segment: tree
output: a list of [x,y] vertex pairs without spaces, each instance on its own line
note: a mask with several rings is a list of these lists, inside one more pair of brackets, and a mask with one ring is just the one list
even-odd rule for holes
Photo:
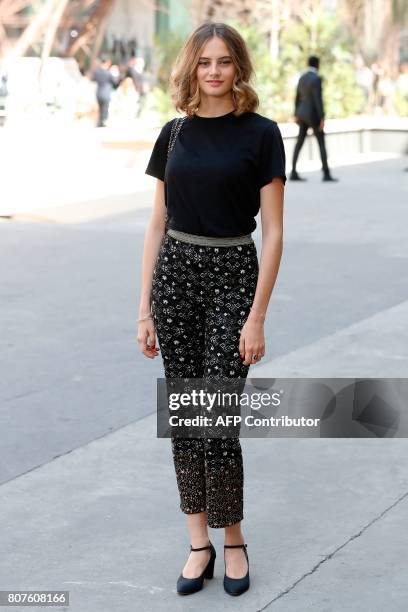
[[109,15],[114,5],[116,0],[101,0],[95,4],[94,10],[89,19],[87,19],[78,35],[68,48],[65,55],[68,57],[74,56],[80,49],[84,49],[90,52],[90,63],[92,64],[96,56],[99,52],[102,43],[108,20]]
[[401,33],[408,23],[408,3],[404,0],[379,0],[380,8],[373,12],[372,0],[341,0],[339,7],[339,16],[350,29],[353,39],[354,52],[360,54],[369,65],[373,60],[380,61],[387,76],[394,78],[398,75],[398,70],[400,59],[400,39]]
[[[100,51],[110,12],[116,0],[47,0],[30,2],[26,0],[0,0],[0,49],[3,57],[10,59],[21,57],[32,51],[41,55],[42,66],[54,47],[58,47],[59,54],[68,57],[80,55],[80,65],[90,56],[91,62]],[[78,31],[78,35],[73,41],[70,37],[71,31]],[[61,39],[71,40],[67,46],[61,43]]]

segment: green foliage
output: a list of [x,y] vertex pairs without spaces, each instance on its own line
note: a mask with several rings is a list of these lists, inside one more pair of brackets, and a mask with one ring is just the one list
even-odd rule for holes
[[178,54],[184,43],[184,38],[175,34],[171,37],[167,37],[165,40],[161,40],[156,34],[154,41],[155,54],[155,62],[158,66],[157,81],[158,86],[165,90],[168,88],[171,71]]
[[250,53],[254,68],[254,76],[251,84],[252,84],[258,95],[260,100],[260,105],[257,112],[266,116],[276,118],[285,114],[282,108],[288,103],[285,95],[286,83],[284,66],[280,63],[273,62],[270,56],[266,38],[255,26],[249,26],[243,27],[238,23],[231,23],[241,34],[249,47]]
[[305,69],[308,56],[313,54],[320,57],[321,69],[324,85],[323,91],[326,117],[343,117],[361,111],[364,101],[363,94],[355,82],[354,71],[352,66],[351,43],[348,37],[348,33],[340,28],[334,16],[321,12],[317,17],[292,18],[283,24],[280,34],[280,51],[278,60],[272,60],[269,50],[267,36],[261,33],[255,25],[244,27],[234,24],[246,41],[250,49],[255,71],[254,85],[260,99],[259,112],[278,121],[290,120],[293,115],[295,94],[298,76]]
[[323,82],[323,92],[325,107],[325,113],[327,118],[343,118],[363,111],[365,102],[363,92],[357,84],[356,85],[354,71],[350,57],[343,59],[340,56],[338,60],[335,59],[331,66],[330,72],[326,72]]
[[407,94],[400,90],[397,90],[394,95],[393,101],[395,109],[398,114],[403,117],[408,117],[408,98]]
[[161,122],[163,123],[171,119],[177,114],[170,96],[169,83],[171,72],[178,54],[184,42],[182,37],[175,35],[164,40],[156,36],[154,42],[154,53],[155,63],[158,67],[156,85],[153,89],[149,97],[149,108],[158,113]]
[[152,90],[149,96],[145,109],[157,113],[160,123],[163,124],[175,117],[177,114],[167,89],[163,89],[156,85]]
[[295,94],[296,81],[293,77],[305,68],[308,55],[317,55],[320,59],[320,73],[323,78],[323,95],[326,118],[333,118],[345,117],[361,111],[364,103],[364,97],[359,87],[356,83],[352,63],[352,42],[347,31],[342,28],[334,15],[323,12],[314,16],[308,16],[301,20],[291,20],[286,28],[282,32],[280,61],[287,65],[292,64],[296,70],[292,75],[292,93],[293,99]]
[[[363,109],[364,97],[355,81],[351,55],[352,42],[347,31],[340,26],[335,16],[324,12],[292,18],[281,24],[279,56],[275,61],[270,55],[268,35],[261,32],[257,25],[243,26],[237,21],[229,21],[230,25],[236,28],[245,39],[250,50],[255,72],[252,84],[257,92],[260,100],[259,113],[279,121],[287,121],[293,117],[295,92],[298,76],[306,67],[307,57],[312,54],[319,56],[321,66],[320,73],[323,78],[323,92],[326,118],[345,117],[359,112]],[[185,40],[176,36],[164,42],[156,41],[156,58],[159,62],[158,82],[153,91],[154,105],[164,121],[174,116],[175,110],[168,94],[168,83],[170,73],[178,52]]]

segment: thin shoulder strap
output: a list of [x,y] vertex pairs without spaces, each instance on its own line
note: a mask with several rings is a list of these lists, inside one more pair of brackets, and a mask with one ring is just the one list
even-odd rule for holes
[[[181,117],[176,117],[172,122],[170,135],[168,144],[167,155],[167,161],[170,154],[175,144],[177,137],[184,122],[187,116]],[[167,206],[166,204],[165,225],[165,230],[167,231],[168,222],[169,220],[167,210]]]
[[184,122],[187,117],[188,116],[185,116],[181,117],[176,117],[174,121],[172,123],[170,136],[168,146],[167,154],[167,158],[168,158],[175,144],[177,137]]

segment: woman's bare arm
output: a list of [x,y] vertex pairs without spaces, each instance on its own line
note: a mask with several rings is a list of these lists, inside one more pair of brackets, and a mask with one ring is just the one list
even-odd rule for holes
[[262,228],[262,245],[257,284],[253,303],[249,314],[241,333],[240,346],[240,354],[245,355],[244,366],[252,363],[251,354],[256,354],[260,357],[264,356],[265,349],[263,325],[271,294],[275,284],[280,264],[283,247],[283,220],[284,182],[279,178],[274,178],[271,182],[263,187],[260,191],[260,204]]
[[[139,312],[138,318],[143,318],[150,314],[151,310],[151,291],[152,287],[153,273],[157,258],[164,235],[165,231],[165,222],[166,210],[164,194],[164,182],[157,178],[151,218],[147,227],[145,234],[142,262],[141,287],[140,295]],[[139,323],[138,328],[137,340],[143,353],[148,357],[153,357],[157,355],[157,350],[155,347],[155,331],[153,321],[149,319]]]
[[260,203],[262,230],[262,246],[259,267],[258,281],[250,316],[255,317],[266,313],[272,291],[275,284],[280,264],[283,248],[283,219],[284,185],[282,179],[276,178],[270,183],[262,188],[260,192]]

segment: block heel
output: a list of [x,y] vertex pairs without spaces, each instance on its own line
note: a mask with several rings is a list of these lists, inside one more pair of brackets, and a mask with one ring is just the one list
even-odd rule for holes
[[211,557],[209,562],[205,570],[204,571],[204,578],[208,579],[212,579],[214,574],[215,556],[213,557]]
[[207,547],[193,548],[190,544],[190,551],[210,550],[211,552],[210,558],[206,566],[201,575],[195,578],[187,578],[181,573],[177,581],[177,593],[181,595],[186,595],[194,593],[202,589],[204,581],[204,579],[209,579],[213,578],[214,572],[214,566],[216,555],[215,549],[211,542]]

